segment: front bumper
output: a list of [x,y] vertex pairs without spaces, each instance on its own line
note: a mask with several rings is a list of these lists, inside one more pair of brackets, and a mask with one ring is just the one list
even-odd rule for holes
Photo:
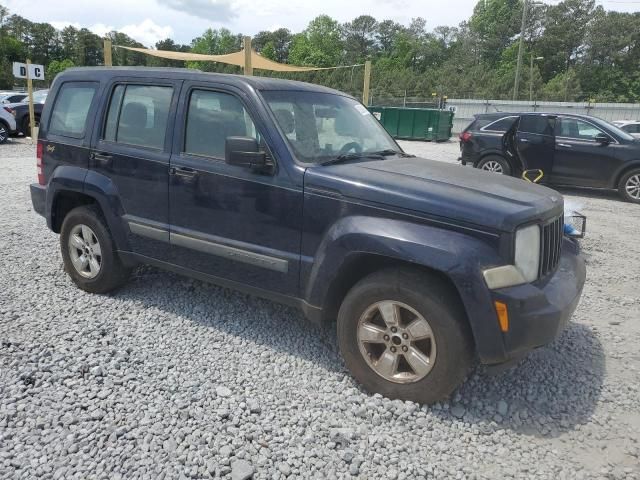
[[562,256],[556,271],[547,278],[534,283],[498,289],[491,292],[492,299],[503,302],[507,305],[509,317],[509,331],[503,334],[504,362],[523,356],[528,351],[552,342],[565,328],[578,304],[586,278],[586,268],[577,241],[565,238]]

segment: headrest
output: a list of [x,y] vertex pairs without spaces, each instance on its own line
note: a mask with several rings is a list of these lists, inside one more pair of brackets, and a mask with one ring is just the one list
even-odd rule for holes
[[293,115],[291,111],[283,109],[276,109],[274,113],[278,123],[286,135],[294,132],[295,126],[295,120]]
[[121,116],[121,121],[123,124],[139,126],[140,127],[145,127],[147,122],[147,107],[143,103],[137,102],[132,102],[125,105],[122,111]]

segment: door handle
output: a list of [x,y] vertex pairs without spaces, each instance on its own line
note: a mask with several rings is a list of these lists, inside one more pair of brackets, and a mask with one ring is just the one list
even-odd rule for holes
[[91,159],[106,164],[110,163],[112,159],[112,155],[102,153],[92,152],[90,156]]
[[557,146],[563,148],[571,148],[573,147],[569,144],[562,143],[558,143]]
[[192,168],[186,167],[170,167],[170,174],[176,176],[181,177],[187,179],[191,179],[197,176],[198,172]]
[[521,143],[529,143],[529,140],[525,138],[523,138],[519,140]]

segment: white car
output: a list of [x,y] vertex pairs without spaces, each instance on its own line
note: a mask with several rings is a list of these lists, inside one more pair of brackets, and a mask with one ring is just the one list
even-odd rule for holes
[[16,120],[9,107],[5,107],[0,105],[0,144],[5,143],[10,135],[16,133]]
[[6,104],[23,102],[27,98],[27,94],[25,93],[13,91],[2,91],[0,94],[0,104]]
[[612,123],[619,128],[629,134],[637,138],[640,138],[640,121],[636,120],[621,120],[619,121],[613,121]]

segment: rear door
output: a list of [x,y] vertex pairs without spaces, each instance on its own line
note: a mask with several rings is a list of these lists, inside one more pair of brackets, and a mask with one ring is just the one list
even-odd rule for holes
[[550,178],[554,162],[555,145],[554,134],[555,117],[542,114],[525,114],[520,116],[517,124],[510,134],[510,138],[507,138],[507,144],[510,149],[515,151],[521,163],[525,169],[540,169],[544,172],[543,183]]
[[[557,119],[554,165],[552,179],[554,183],[560,184],[597,187],[603,187],[607,186],[620,164],[617,154],[619,145],[615,139],[595,125],[579,118],[562,116]],[[610,143],[603,143],[597,142],[594,137],[599,134],[605,134],[611,139]]]
[[133,252],[165,261],[169,256],[168,203],[168,172],[175,112],[181,81],[133,78],[114,79],[109,88],[102,117],[103,122],[90,157],[90,170],[104,176],[110,184],[105,186],[112,190],[114,204],[120,202],[121,206],[119,214],[129,229],[129,242]]

